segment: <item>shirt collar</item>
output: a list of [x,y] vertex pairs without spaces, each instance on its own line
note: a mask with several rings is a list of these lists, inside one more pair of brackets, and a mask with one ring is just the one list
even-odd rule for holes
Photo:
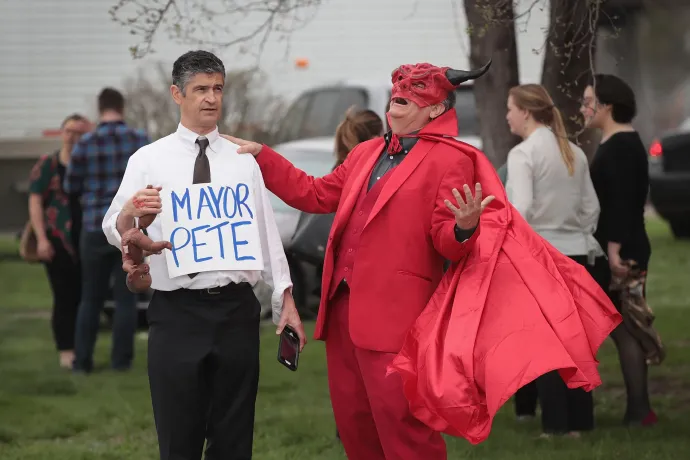
[[[201,136],[179,123],[176,133],[178,137],[183,143],[187,147],[197,152],[196,142],[197,138]],[[209,141],[209,148],[216,153],[218,152],[218,144],[217,143],[220,139],[220,137],[217,125],[213,131],[204,135]]]
[[[406,154],[412,149],[418,140],[418,137],[400,137],[400,142],[403,149],[401,153]],[[386,149],[390,140],[392,135],[392,131],[388,131],[384,136],[385,142]],[[409,134],[408,136],[415,136],[420,132],[417,130]]]

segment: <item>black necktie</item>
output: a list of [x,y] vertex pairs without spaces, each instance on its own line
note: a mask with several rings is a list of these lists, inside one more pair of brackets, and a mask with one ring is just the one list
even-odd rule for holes
[[208,183],[211,181],[210,164],[205,151],[209,144],[209,140],[204,137],[198,137],[195,143],[199,145],[199,152],[196,158],[193,175],[193,184],[202,183]]
[[[199,152],[196,158],[194,167],[193,178],[193,184],[202,183],[210,183],[211,179],[210,168],[210,164],[206,153],[206,149],[209,144],[209,140],[204,137],[197,137],[196,142],[199,146]],[[198,273],[191,273],[188,276],[193,279]]]

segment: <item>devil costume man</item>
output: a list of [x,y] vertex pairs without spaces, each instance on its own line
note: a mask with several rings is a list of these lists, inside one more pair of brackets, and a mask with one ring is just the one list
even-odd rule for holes
[[[267,188],[291,206],[308,213],[336,213],[325,255],[321,300],[314,338],[325,340],[330,392],[336,422],[348,459],[445,460],[446,449],[441,432],[464,437],[476,444],[486,438],[495,412],[520,386],[556,368],[569,386],[590,390],[600,383],[595,355],[599,346],[621,319],[605,294],[582,267],[561,254],[539,237],[509,204],[499,177],[483,153],[454,139],[458,134],[453,92],[462,82],[482,76],[491,64],[475,71],[460,71],[423,64],[401,66],[392,73],[392,104],[388,116],[393,131],[355,147],[342,165],[323,178],[310,177],[267,146],[236,140],[257,157]],[[466,208],[473,198],[467,186],[477,183],[492,200],[473,226],[461,225],[458,209]],[[467,205],[456,191],[466,187]],[[445,259],[453,263],[444,276],[443,268]]]

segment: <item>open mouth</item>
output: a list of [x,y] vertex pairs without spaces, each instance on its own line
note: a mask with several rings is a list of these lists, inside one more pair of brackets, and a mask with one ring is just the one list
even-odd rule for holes
[[392,99],[392,101],[393,103],[401,105],[407,105],[408,103],[407,99],[402,98],[398,97],[396,97]]

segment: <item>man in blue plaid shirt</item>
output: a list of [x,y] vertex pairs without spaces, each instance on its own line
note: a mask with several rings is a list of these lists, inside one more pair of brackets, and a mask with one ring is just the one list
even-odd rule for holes
[[83,209],[83,218],[80,251],[82,266],[82,298],[77,319],[75,339],[75,360],[73,366],[74,372],[89,373],[93,368],[93,354],[99,327],[99,321],[112,275],[114,279],[113,293],[115,304],[111,366],[117,370],[129,370],[134,356],[134,339],[137,323],[137,296],[129,291],[125,282],[126,273],[121,269],[121,252],[108,243],[102,229],[102,220],[120,186],[130,156],[150,141],[146,133],[129,127],[123,120],[124,98],[116,89],[105,88],[98,97],[99,123],[95,130],[84,135],[74,147],[64,182],[65,192],[80,196]]

